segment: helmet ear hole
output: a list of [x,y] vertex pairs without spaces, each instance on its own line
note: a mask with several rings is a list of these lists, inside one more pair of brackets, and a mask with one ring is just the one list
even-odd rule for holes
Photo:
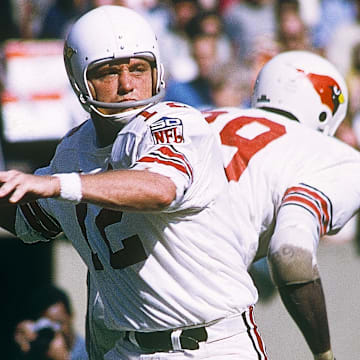
[[321,112],[319,115],[319,121],[322,122],[326,121],[327,120],[327,116],[326,112]]

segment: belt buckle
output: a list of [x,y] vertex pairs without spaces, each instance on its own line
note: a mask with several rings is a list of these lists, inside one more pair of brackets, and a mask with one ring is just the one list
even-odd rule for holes
[[183,330],[179,329],[178,330],[174,330],[170,333],[170,337],[172,346],[172,348],[174,351],[179,350],[184,350],[182,347],[181,340],[181,336],[183,332]]
[[151,351],[174,351],[195,350],[199,349],[199,342],[207,341],[208,335],[205,327],[199,327],[201,328],[182,329],[170,330],[145,333],[131,331],[127,332],[126,337],[131,343],[140,348]]
[[205,326],[202,327],[186,329],[181,332],[180,339],[181,344],[183,349],[193,350],[197,350],[200,346],[198,343],[207,341],[208,337],[208,334]]

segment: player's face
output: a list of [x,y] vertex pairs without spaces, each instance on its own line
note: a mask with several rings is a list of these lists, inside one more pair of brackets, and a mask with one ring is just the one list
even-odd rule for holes
[[[152,68],[149,62],[144,59],[136,58],[131,58],[127,59],[121,59],[100,65],[89,70],[88,75],[88,83],[94,99],[103,102],[112,102],[135,101],[146,99],[152,96],[153,83],[152,80]],[[118,109],[98,109],[105,114],[112,114],[122,112]]]

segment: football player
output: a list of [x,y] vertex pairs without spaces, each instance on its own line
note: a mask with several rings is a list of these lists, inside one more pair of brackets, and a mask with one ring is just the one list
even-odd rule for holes
[[[232,196],[230,205],[234,208],[236,215],[233,220],[238,229],[238,233],[245,248],[246,266],[267,255],[273,279],[279,290],[283,302],[302,332],[316,360],[333,360],[334,356],[331,347],[325,300],[316,255],[321,236],[334,234],[341,229],[360,207],[360,191],[358,179],[360,175],[360,154],[351,147],[332,137],[345,117],[347,109],[348,95],[344,79],[327,60],[309,52],[295,51],[277,55],[264,66],[257,79],[252,99],[252,109],[223,108],[203,113],[217,136],[222,153],[224,165]],[[95,285],[90,280],[89,317],[94,320],[90,332],[95,334],[105,332],[102,320],[102,303]],[[100,343],[91,344],[101,352]]]
[[360,159],[359,152],[332,136],[346,115],[348,99],[347,89],[343,77],[328,61],[317,55],[302,51],[292,51],[277,55],[264,66],[257,78],[252,98],[252,108],[245,110],[234,108],[223,108],[203,113],[219,138],[225,169],[232,195],[232,204],[235,209],[237,226],[248,228],[247,235],[242,241],[246,244],[247,264],[267,255],[272,277],[279,290],[282,301],[302,332],[316,360],[333,360],[325,302],[316,255],[320,239],[324,235],[330,235],[339,231],[360,207]]
[[[32,175],[13,170],[0,173],[0,198],[8,205],[2,210],[0,223],[26,242],[46,241],[62,235],[70,240],[86,264],[104,305],[103,319],[107,329],[119,331],[119,338],[105,356],[106,360],[119,359],[243,359],[249,360],[268,359],[253,316],[253,307],[257,299],[257,291],[247,270],[243,243],[239,239],[230,202],[230,195],[216,138],[200,112],[184,104],[160,101],[164,90],[163,73],[155,35],[147,22],[134,11],[120,6],[102,6],[91,10],[75,22],[65,42],[64,55],[68,77],[79,100],[91,118],[69,133],[59,145],[50,165]],[[10,205],[16,213],[15,230]]]

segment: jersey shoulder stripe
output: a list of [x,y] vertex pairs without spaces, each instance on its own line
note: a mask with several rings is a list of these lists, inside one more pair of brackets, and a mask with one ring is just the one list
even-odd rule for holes
[[61,227],[57,220],[50,215],[36,202],[36,201],[20,205],[20,210],[25,218],[28,222],[31,227],[36,231],[40,233],[47,239],[52,239],[62,232]]
[[166,165],[171,166],[184,173],[188,176],[191,181],[193,180],[193,170],[191,165],[185,155],[178,151],[172,146],[162,146],[139,159],[138,162],[155,162]]
[[281,206],[290,205],[290,204],[295,205],[301,206],[307,210],[311,213],[317,218],[319,225],[320,232],[320,236],[324,235],[330,231],[332,227],[332,204],[329,198],[322,192],[315,188],[308,185],[302,183],[298,186],[288,188],[284,195],[282,201]]

